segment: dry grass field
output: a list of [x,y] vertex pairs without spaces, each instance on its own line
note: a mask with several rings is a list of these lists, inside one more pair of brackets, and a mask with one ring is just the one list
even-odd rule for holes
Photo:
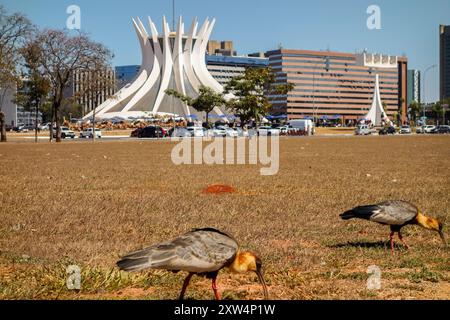
[[[259,175],[259,166],[174,166],[170,158],[173,143],[166,141],[65,142],[59,145],[44,143],[11,142],[0,146],[0,299],[177,299],[184,275],[158,271],[135,274],[120,273],[114,265],[121,255],[150,244],[169,239],[197,227],[214,227],[227,231],[240,240],[242,246],[260,253],[264,262],[271,299],[450,299],[450,249],[443,247],[437,234],[414,227],[406,227],[404,232],[412,250],[406,251],[399,245],[395,256],[391,256],[387,243],[389,232],[388,228],[364,221],[340,221],[339,214],[353,206],[391,199],[411,200],[431,216],[439,216],[450,225],[450,136],[404,137],[326,137],[281,139],[279,175],[266,177]],[[224,272],[219,275],[219,284],[225,299],[262,299],[262,292],[254,275],[235,276]],[[187,292],[187,299],[212,299],[209,280],[196,277]],[[74,264],[82,267],[82,290],[70,292],[66,287],[66,267]],[[367,268],[375,264],[382,270],[382,290],[367,291]],[[202,191],[213,183],[232,186],[236,192],[222,195],[208,194]]]

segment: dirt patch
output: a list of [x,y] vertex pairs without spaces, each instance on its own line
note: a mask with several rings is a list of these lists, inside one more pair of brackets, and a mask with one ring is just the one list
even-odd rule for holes
[[227,185],[211,185],[204,189],[202,193],[205,194],[211,194],[215,195],[224,194],[228,194],[235,193],[236,189],[232,187]]

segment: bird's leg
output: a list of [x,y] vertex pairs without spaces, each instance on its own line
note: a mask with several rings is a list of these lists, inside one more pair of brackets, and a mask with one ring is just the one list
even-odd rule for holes
[[179,300],[183,300],[184,298],[185,293],[188,286],[193,275],[193,273],[190,273],[185,280],[183,286],[182,290],[180,294]]
[[394,255],[394,240],[395,232],[392,231],[390,235],[390,240],[391,250],[391,254]]
[[217,279],[217,276],[212,279],[212,288],[214,292],[216,300],[221,300],[221,297],[219,291],[218,293],[217,281],[216,283]]
[[398,232],[398,235],[400,240],[406,248],[408,250],[409,250],[409,246],[407,244],[404,240],[403,236],[402,236],[401,232]]

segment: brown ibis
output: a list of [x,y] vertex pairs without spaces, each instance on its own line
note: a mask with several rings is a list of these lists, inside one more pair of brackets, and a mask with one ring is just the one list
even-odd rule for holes
[[390,226],[391,230],[390,238],[390,242],[392,253],[394,252],[394,238],[396,232],[398,234],[400,240],[408,250],[408,247],[403,238],[401,231],[402,228],[408,225],[417,225],[429,230],[438,232],[445,246],[446,244],[446,240],[443,231],[443,224],[437,219],[428,217],[424,214],[414,205],[405,201],[387,201],[375,205],[359,206],[340,215],[343,220],[358,219],[363,219]]
[[188,275],[184,282],[179,299],[183,300],[187,288],[193,275],[200,275],[212,280],[212,288],[217,300],[221,299],[217,286],[217,277],[220,270],[227,268],[234,273],[256,272],[263,289],[265,299],[268,299],[268,293],[266,284],[264,280],[261,259],[253,253],[248,251],[241,251],[237,242],[232,236],[218,230],[210,228],[205,229],[195,229],[171,241],[160,243],[127,255],[117,262],[117,266],[122,270],[132,272],[141,271],[147,269],[159,269],[171,271],[176,273],[182,271],[188,272]]

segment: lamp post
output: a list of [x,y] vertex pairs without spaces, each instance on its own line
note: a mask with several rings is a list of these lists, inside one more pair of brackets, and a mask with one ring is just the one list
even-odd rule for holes
[[427,68],[424,72],[423,90],[423,121],[424,121],[423,125],[425,125],[426,113],[426,77],[427,72],[436,67],[438,66],[435,64]]
[[326,65],[325,67],[326,71],[329,71],[329,58],[330,57],[326,56],[324,58],[323,56],[323,61],[319,61],[314,65],[313,72],[313,107],[314,121],[316,124],[316,116],[318,115],[317,112],[315,105],[315,77],[318,64],[323,62],[324,61]]

